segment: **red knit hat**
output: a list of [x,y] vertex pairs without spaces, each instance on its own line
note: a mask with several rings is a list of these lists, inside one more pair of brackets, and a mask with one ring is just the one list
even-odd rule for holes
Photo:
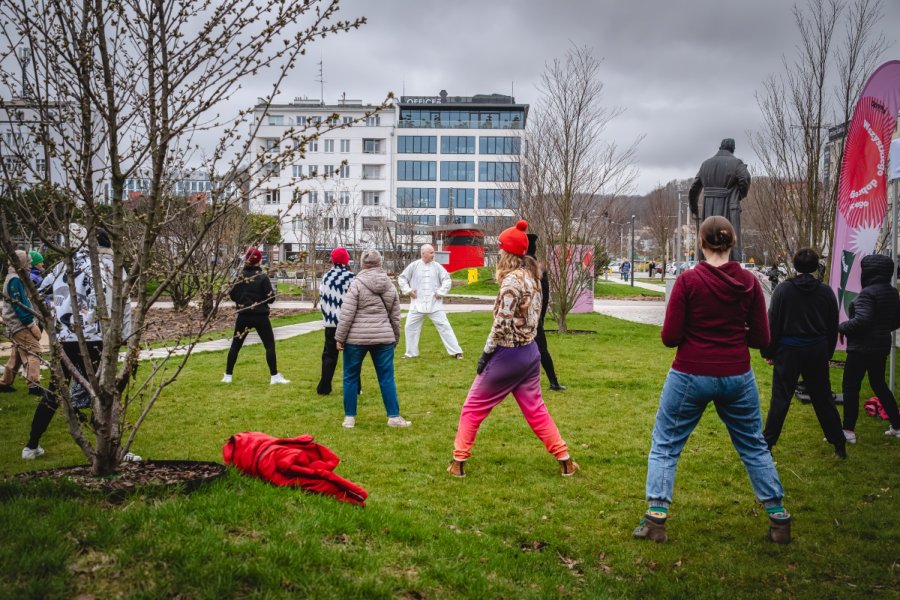
[[529,245],[527,236],[525,232],[529,226],[526,220],[519,220],[516,225],[505,230],[498,235],[499,248],[511,254],[518,256],[524,256],[528,249]]
[[245,256],[245,263],[251,265],[256,265],[260,263],[262,258],[262,254],[260,250],[254,247],[251,247],[247,249]]
[[336,247],[331,253],[330,257],[333,264],[347,265],[350,259],[350,255],[346,249],[342,247]]

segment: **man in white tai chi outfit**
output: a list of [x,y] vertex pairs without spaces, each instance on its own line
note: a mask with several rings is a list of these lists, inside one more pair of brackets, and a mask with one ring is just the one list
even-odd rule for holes
[[413,358],[419,355],[419,341],[423,320],[427,316],[432,320],[448,353],[458,359],[463,359],[463,353],[443,308],[442,297],[448,293],[451,287],[451,278],[443,266],[434,261],[434,247],[425,243],[420,250],[421,259],[413,262],[403,271],[398,280],[402,293],[411,297],[410,307],[405,327],[406,351],[402,358]]

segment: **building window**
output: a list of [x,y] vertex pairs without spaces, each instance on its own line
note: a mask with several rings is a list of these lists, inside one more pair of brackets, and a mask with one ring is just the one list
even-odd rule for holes
[[319,173],[319,167],[316,165],[308,165],[308,176],[311,177],[317,177]]
[[480,189],[478,192],[478,209],[512,209],[516,208],[517,204],[516,198],[517,194],[515,190],[489,189]]
[[332,230],[334,227],[334,218],[332,217],[324,217],[322,221],[323,223],[323,228],[326,230]]
[[380,191],[363,191],[363,204],[366,206],[376,206],[380,205]]
[[280,189],[269,189],[265,191],[265,205],[276,205],[280,204]]
[[339,220],[339,226],[341,230],[345,231],[349,229],[350,225],[350,218],[348,217],[341,217]]
[[436,208],[436,188],[397,188],[397,199],[396,204],[398,208]]
[[309,122],[313,125],[320,125],[322,121],[322,117],[320,116],[313,116],[309,117]]
[[342,178],[349,178],[350,176],[350,166],[345,164],[341,164],[339,168],[339,177]]
[[441,161],[441,181],[475,181],[475,161]]
[[296,178],[301,177],[302,177],[303,165],[292,165],[292,176]]
[[401,181],[436,181],[436,161],[415,161],[401,160],[397,162],[397,179]]
[[278,163],[270,162],[263,165],[261,171],[262,177],[275,177],[280,176],[280,167]]
[[325,204],[334,204],[335,202],[335,193],[330,191],[325,191],[324,196]]
[[363,139],[363,152],[369,154],[381,154],[381,146],[382,140],[378,139]]
[[381,165],[363,165],[362,170],[362,179],[367,180],[373,180],[382,179],[381,169]]
[[382,228],[384,224],[384,220],[383,217],[372,217],[362,216],[362,229],[368,231],[378,230]]
[[504,136],[500,137],[494,136],[482,136],[479,140],[479,152],[482,154],[495,154],[520,155],[520,138],[513,136]]
[[279,140],[275,138],[263,138],[264,146],[266,152],[273,152],[278,150],[279,144]]
[[333,153],[334,151],[334,140],[332,139],[328,139],[324,140],[324,152],[329,153]]
[[512,226],[516,223],[517,217],[504,215],[479,215],[478,220],[479,225],[496,229],[505,229]]
[[295,119],[296,125],[302,127],[306,127],[307,125],[307,117],[305,116],[296,116]]
[[299,216],[295,216],[292,220],[292,230],[294,231],[298,231],[302,229],[303,218]]
[[309,191],[308,194],[308,203],[311,204],[316,204],[318,201],[318,192],[316,191]]
[[340,142],[340,152],[343,153],[349,153],[350,151],[350,140],[348,139],[341,139]]
[[418,153],[433,154],[437,152],[436,145],[436,136],[398,136],[398,153]]
[[518,162],[479,162],[479,181],[487,181],[514,182],[519,180],[518,166]]
[[45,158],[37,158],[35,161],[35,169],[38,174],[43,174],[46,170],[46,166],[47,164]]
[[453,224],[474,224],[474,215],[457,215],[440,215],[440,221],[442,225]]
[[452,188],[454,189],[442,188],[440,191],[440,208],[450,208],[452,198],[452,207],[462,209],[473,209],[475,204],[474,201],[474,189]]
[[324,169],[325,169],[324,175],[326,178],[334,176],[336,168],[334,165],[325,165]]
[[339,121],[339,117],[335,116],[331,117],[326,120],[326,124],[329,126],[334,126],[338,125]]
[[268,115],[268,125],[273,126],[281,126],[285,125],[285,119],[284,115]]
[[344,116],[342,119],[342,123],[345,125],[352,125],[353,121],[353,117],[349,116]]
[[380,116],[378,115],[372,115],[367,117],[366,118],[366,125],[369,126],[380,126]]
[[341,205],[349,205],[350,201],[350,192],[348,191],[341,191],[339,194],[339,200]]
[[475,136],[441,136],[441,153],[454,154],[475,154]]
[[310,140],[307,145],[307,151],[312,152],[318,152],[319,148],[319,141],[314,139],[315,140]]

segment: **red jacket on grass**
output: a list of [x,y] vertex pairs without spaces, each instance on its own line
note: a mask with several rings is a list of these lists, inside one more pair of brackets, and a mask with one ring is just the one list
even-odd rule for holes
[[309,491],[333,496],[339,500],[363,506],[368,495],[363,488],[333,473],[340,460],[330,449],[313,441],[313,437],[307,434],[294,438],[278,438],[259,432],[245,432],[231,436],[223,447],[224,463],[233,465],[245,474],[257,477],[279,486],[297,486]]

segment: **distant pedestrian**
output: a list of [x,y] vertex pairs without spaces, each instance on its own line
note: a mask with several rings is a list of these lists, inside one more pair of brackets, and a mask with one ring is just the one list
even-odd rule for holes
[[632,266],[630,262],[626,260],[621,264],[620,271],[621,279],[627,281],[629,278],[629,274]]
[[656,267],[656,263],[654,261],[650,261],[649,265],[648,266],[648,274],[650,279],[652,280],[654,276]]
[[793,265],[798,274],[778,287],[772,295],[768,315],[770,330],[770,343],[760,354],[773,366],[772,397],[763,432],[768,447],[773,449],[779,438],[800,376],[802,376],[816,415],[828,442],[832,444],[838,457],[846,459],[845,438],[841,430],[840,416],[833,404],[829,376],[829,362],[835,349],[838,335],[838,305],[833,291],[814,276],[818,269],[819,257],[812,248],[802,248],[793,256]]
[[[541,308],[537,331],[535,338],[540,354],[542,366],[548,378],[550,384],[549,389],[553,391],[563,391],[567,388],[559,383],[552,357],[549,352],[544,326],[544,321],[549,304],[550,290],[548,272],[542,269],[540,280],[540,286],[542,299]],[[536,259],[537,243],[537,234],[527,234],[528,240],[528,247],[527,256]]]
[[341,426],[354,429],[356,421],[358,393],[362,363],[367,353],[371,354],[387,416],[387,425],[391,427],[409,427],[412,423],[401,416],[394,375],[394,352],[400,336],[400,311],[399,296],[394,285],[382,267],[382,257],[376,249],[364,250],[361,258],[362,268],[353,280],[344,296],[335,336],[337,349],[344,352],[343,363],[343,400],[345,417]]
[[847,356],[843,374],[843,432],[848,442],[855,443],[857,439],[855,431],[859,408],[859,394],[862,381],[867,373],[870,386],[880,401],[889,419],[890,427],[884,434],[900,439],[900,415],[894,395],[885,380],[885,368],[891,345],[891,331],[900,327],[900,298],[897,291],[891,284],[891,276],[894,270],[894,264],[890,257],[872,253],[861,260],[861,280],[862,290],[850,306],[849,313],[850,319],[839,324],[839,334],[847,339]]
[[320,380],[317,387],[317,393],[321,395],[327,395],[331,393],[334,373],[338,362],[339,353],[335,339],[335,334],[344,297],[355,275],[348,266],[351,257],[344,247],[337,247],[331,253],[332,268],[323,276],[319,290],[319,306],[323,316],[325,341],[322,356],[322,363]]
[[666,524],[673,493],[678,460],[690,436],[710,402],[714,404],[746,469],[756,496],[766,509],[769,519],[769,540],[778,543],[789,543],[791,518],[783,506],[784,491],[761,429],[760,403],[748,347],[761,348],[769,345],[769,331],[763,292],[756,278],[729,257],[737,236],[730,222],[720,215],[705,218],[699,229],[701,248],[706,260],[676,278],[667,306],[661,337],[666,347],[677,347],[676,355],[663,387],[653,429],[646,484],[646,496],[649,506],[639,525],[633,532],[634,537],[662,542],[667,539]]
[[539,323],[542,297],[540,285],[540,269],[536,261],[526,254],[530,243],[525,233],[529,224],[521,219],[515,226],[505,230],[498,236],[499,250],[495,279],[500,283],[500,290],[493,309],[493,324],[477,367],[477,374],[461,410],[454,446],[453,457],[447,471],[457,477],[465,477],[465,463],[470,456],[480,425],[493,409],[511,393],[514,397],[531,429],[544,444],[546,448],[558,461],[562,477],[572,476],[580,468],[570,456],[566,442],[562,438],[542,398],[540,383],[540,355],[535,339]]
[[449,275],[445,268],[434,260],[434,247],[425,243],[420,250],[421,259],[410,263],[397,279],[402,293],[411,296],[410,307],[407,316],[405,330],[406,350],[402,358],[413,358],[419,356],[419,342],[423,320],[427,317],[434,323],[447,353],[458,359],[463,359],[463,353],[443,308],[443,297],[449,292],[452,283]]
[[255,330],[264,346],[267,365],[270,371],[270,384],[286,384],[291,383],[278,370],[274,334],[269,317],[271,304],[275,301],[276,295],[268,275],[261,268],[262,253],[256,247],[250,247],[245,254],[244,267],[241,274],[228,295],[235,302],[236,314],[235,329],[227,359],[225,376],[221,379],[221,383],[231,383],[235,364],[243,344],[251,329]]
[[[6,334],[12,343],[11,353],[0,379],[0,392],[14,392],[13,383],[20,367],[24,365],[26,369],[25,378],[28,384],[29,394],[41,396],[44,392],[40,386],[40,346],[41,332],[33,312],[31,303],[14,264],[10,264],[2,292],[2,319],[6,329]],[[28,270],[30,266],[30,256],[22,250],[17,250],[11,259],[22,269]]]
[[43,279],[44,265],[44,259],[42,255],[35,250],[31,250],[29,253],[31,263],[30,274],[29,272],[30,278],[37,287],[41,285]]

